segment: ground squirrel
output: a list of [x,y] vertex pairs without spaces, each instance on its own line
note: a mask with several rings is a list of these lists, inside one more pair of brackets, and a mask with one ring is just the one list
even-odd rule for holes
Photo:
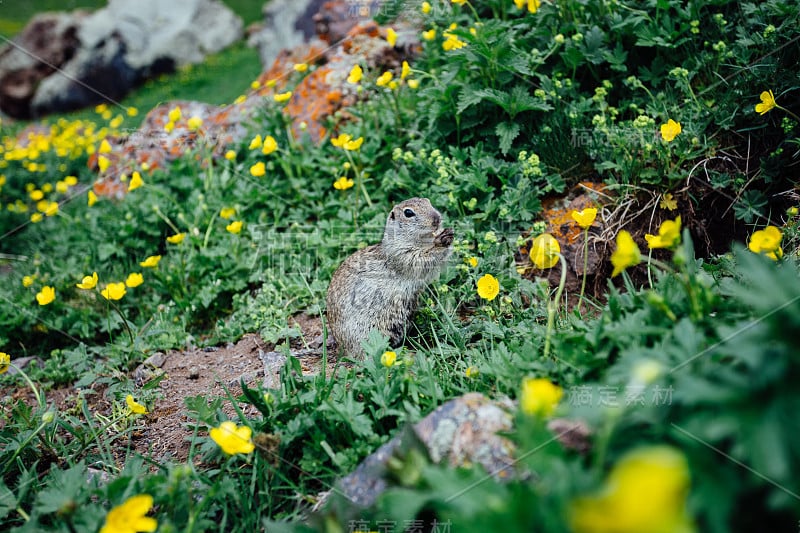
[[368,337],[370,330],[375,329],[389,336],[392,347],[403,342],[407,323],[417,306],[418,295],[438,274],[450,255],[454,233],[452,228],[441,228],[441,215],[427,198],[411,198],[396,205],[389,214],[381,242],[358,251],[347,258],[334,273],[327,294],[327,316],[328,326],[341,352],[353,356],[363,356],[361,341]]

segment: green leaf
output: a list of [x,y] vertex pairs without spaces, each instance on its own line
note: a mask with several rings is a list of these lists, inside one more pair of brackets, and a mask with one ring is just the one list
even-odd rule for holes
[[505,155],[508,153],[514,140],[519,134],[521,129],[519,124],[515,122],[502,122],[496,125],[495,131],[499,139],[499,145],[501,152]]
[[8,488],[2,480],[0,480],[0,519],[3,519],[9,512],[17,507],[17,501],[13,493]]

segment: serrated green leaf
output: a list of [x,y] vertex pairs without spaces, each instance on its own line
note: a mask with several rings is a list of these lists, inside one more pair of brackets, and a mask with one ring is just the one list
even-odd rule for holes
[[502,122],[496,125],[495,131],[498,137],[500,150],[504,155],[508,153],[514,140],[519,134],[521,129],[518,123],[512,122]]

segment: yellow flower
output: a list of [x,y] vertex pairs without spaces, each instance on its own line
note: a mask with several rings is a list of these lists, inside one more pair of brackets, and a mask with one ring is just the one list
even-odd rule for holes
[[419,80],[413,79],[411,79],[407,81],[409,88],[413,89],[417,89],[418,88],[420,83]]
[[232,150],[227,150],[224,156],[226,160],[233,161],[236,159],[237,155],[236,151]]
[[98,157],[98,167],[101,173],[106,171],[110,163],[109,159],[102,155]]
[[236,209],[231,207],[225,207],[220,210],[220,217],[224,219],[229,219],[236,213]]
[[125,399],[127,405],[130,411],[135,414],[146,414],[147,412],[146,407],[136,402],[131,394],[128,394]]
[[280,103],[288,101],[292,96],[292,92],[291,91],[287,91],[287,92],[276,94],[273,97],[276,102]]
[[164,125],[164,129],[167,133],[171,133],[174,129],[175,125],[175,123],[171,121],[169,121]]
[[10,355],[4,352],[0,352],[0,374],[6,373],[11,363],[11,359]]
[[376,83],[377,86],[387,86],[392,79],[393,77],[393,73],[389,71],[387,71],[377,78]]
[[541,0],[528,0],[527,3],[528,11],[531,13],[536,13],[536,12],[539,8],[541,4]]
[[342,176],[334,182],[333,187],[338,190],[346,190],[354,186],[354,180],[350,179],[345,176]]
[[397,356],[394,351],[387,351],[382,354],[381,359],[381,364],[387,368],[391,367],[395,364]]
[[469,366],[465,371],[465,376],[468,378],[473,378],[478,376],[480,372],[477,368],[473,366]]
[[465,0],[451,0],[452,4],[458,5],[462,5],[467,1]]
[[178,105],[169,111],[168,115],[169,121],[174,123],[181,119],[182,115],[181,109]]
[[109,126],[113,129],[119,128],[122,124],[124,120],[124,119],[121,115],[117,115],[109,122]]
[[243,225],[243,221],[234,221],[227,225],[226,228],[227,231],[233,234],[239,234],[241,230]]
[[477,292],[480,297],[488,301],[492,300],[499,294],[500,286],[498,280],[490,274],[486,274],[477,281]]
[[76,287],[80,289],[87,290],[93,289],[98,283],[98,275],[95,271],[91,276],[84,276],[81,283],[77,284],[76,283]]
[[407,61],[403,61],[401,71],[401,79],[404,79],[403,80],[407,77],[410,72],[410,66]]
[[344,143],[344,149],[350,151],[354,151],[359,149],[363,143],[364,139],[362,136],[357,139],[353,140],[349,140]]
[[667,142],[671,142],[677,135],[681,133],[682,129],[680,123],[676,122],[670,118],[666,124],[661,125],[660,130],[663,140]]
[[753,252],[759,254],[763,254],[772,259],[777,261],[783,254],[780,244],[782,239],[782,233],[776,226],[768,226],[762,230],[754,232],[749,241],[748,248]]
[[140,262],[140,266],[147,268],[155,268],[157,267],[162,256],[160,255],[148,256],[144,261]]
[[78,180],[76,176],[71,175],[64,178],[64,181],[67,185],[71,187],[76,185],[78,182]]
[[442,46],[445,51],[449,51],[459,49],[467,45],[466,43],[458,39],[457,35],[450,33],[446,32],[443,34],[446,39],[442,44]]
[[535,238],[532,243],[529,255],[531,261],[540,269],[547,269],[551,268],[559,261],[560,245],[556,239],[550,233],[543,233]]
[[436,38],[436,29],[429,29],[431,30],[424,31],[422,32],[422,36],[424,40],[426,40],[430,41]]
[[144,185],[141,175],[138,171],[134,171],[128,188],[128,193]]
[[611,261],[614,268],[611,276],[614,277],[627,268],[638,264],[641,260],[640,251],[629,232],[623,230],[618,233],[616,241],[617,246],[611,257]]
[[62,180],[60,180],[56,182],[55,190],[57,191],[57,192],[62,194],[67,192],[68,190],[68,186],[66,182]]
[[139,286],[144,282],[142,273],[132,273],[128,275],[125,281],[125,285],[129,288],[134,288]]
[[522,412],[528,415],[534,416],[549,417],[556,408],[563,395],[563,388],[553,384],[550,380],[542,378],[525,378],[522,383],[522,387],[519,401]]
[[48,217],[53,216],[58,213],[59,207],[59,206],[58,202],[52,201],[53,202],[49,202],[49,203],[43,211],[44,215]]
[[275,139],[270,134],[264,138],[262,150],[263,154],[268,155],[274,152],[278,149],[278,145]]
[[761,103],[755,105],[755,111],[762,115],[765,114],[777,106],[772,90],[769,91],[765,91],[760,94]]
[[121,282],[115,282],[113,283],[109,283],[106,288],[101,291],[101,295],[108,300],[120,300],[126,294],[126,290],[125,283]]
[[428,14],[431,12],[431,8],[432,8],[430,3],[426,1],[424,1],[421,6],[421,10],[423,14]]
[[250,172],[252,176],[256,177],[260,177],[265,175],[266,171],[264,162],[258,162],[250,167]]
[[666,209],[672,211],[677,209],[677,201],[673,197],[672,193],[665,193],[662,197],[662,199],[659,204],[659,208]]
[[595,494],[575,499],[570,506],[569,519],[571,530],[577,533],[692,533],[695,529],[686,511],[686,498],[689,491],[690,475],[687,460],[679,451],[667,446],[649,446],[632,451],[623,456],[612,469],[602,488]]
[[22,286],[26,288],[32,286],[34,282],[34,278],[31,276],[27,275],[22,278]]
[[90,208],[92,206],[97,202],[98,198],[94,191],[90,190],[88,192],[87,200],[87,204]]
[[308,64],[306,63],[298,63],[293,65],[293,69],[297,72],[301,72],[299,73],[306,72],[308,69]]
[[180,244],[184,239],[186,234],[185,232],[181,232],[176,234],[175,234],[166,238],[167,242],[173,244]]
[[105,103],[100,103],[102,104],[98,104],[95,108],[94,107],[95,113],[100,114],[104,113],[108,108],[108,105]]
[[589,228],[593,223],[596,217],[597,213],[597,208],[586,208],[580,211],[572,211],[571,215],[573,219],[577,222],[580,227],[584,229]]
[[105,154],[111,152],[112,148],[109,142],[105,139],[103,139],[97,151],[97,153],[101,154]]
[[363,70],[360,65],[356,64],[351,70],[347,79],[347,83],[356,84],[360,82],[363,76]]
[[145,494],[130,497],[122,504],[111,509],[107,515],[104,524],[98,533],[128,533],[145,532],[150,533],[156,531],[158,525],[156,519],[145,516],[153,506],[153,500],[152,496]]
[[31,222],[33,223],[37,223],[42,221],[44,216],[40,213],[33,213],[30,218]]
[[194,131],[198,129],[202,126],[203,122],[202,118],[198,116],[193,116],[187,121],[187,125],[190,131]]
[[387,28],[387,32],[386,39],[390,46],[394,47],[396,43],[397,39],[397,34],[393,28]]
[[251,440],[252,430],[246,426],[239,427],[233,421],[226,421],[221,423],[219,427],[211,429],[209,433],[211,438],[226,454],[231,455],[239,453],[247,454],[252,452],[255,448]]
[[659,228],[658,235],[646,234],[645,238],[650,249],[665,248],[672,248],[676,246],[680,243],[681,217],[679,215],[674,221],[670,220],[665,220]]
[[134,117],[138,115],[138,109],[134,107],[128,107],[126,111],[126,112],[129,117]]
[[55,291],[54,287],[50,286],[44,286],[36,295],[36,299],[39,305],[42,306],[47,305],[55,300]]
[[255,81],[251,82],[250,86],[252,90],[258,90],[261,86],[260,82],[257,80],[253,80]]
[[248,148],[251,150],[257,149],[262,147],[262,138],[260,134],[257,134],[251,141]]
[[470,266],[474,268],[477,267],[478,263],[478,258],[473,256],[466,259],[467,264]]
[[343,133],[338,136],[339,137],[331,138],[331,143],[336,147],[343,147],[345,143],[350,141],[352,139],[351,135],[345,133]]

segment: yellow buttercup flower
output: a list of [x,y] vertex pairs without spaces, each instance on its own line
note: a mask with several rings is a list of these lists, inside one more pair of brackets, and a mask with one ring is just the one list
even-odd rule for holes
[[679,216],[674,220],[667,220],[663,222],[659,228],[658,235],[646,234],[645,238],[650,249],[665,248],[673,248],[680,243],[681,217]]
[[659,204],[660,208],[669,210],[670,211],[677,209],[677,201],[673,197],[672,193],[666,193],[662,195],[662,199]]
[[128,193],[144,185],[144,182],[141,175],[138,171],[134,171],[132,174],[131,180],[128,189]]
[[102,155],[98,157],[98,167],[101,173],[106,171],[109,166],[110,162],[109,159]]
[[224,156],[226,160],[233,161],[236,159],[237,155],[236,151],[232,150],[227,150]]
[[0,352],[0,374],[6,373],[11,363],[11,359],[10,355],[4,352]]
[[226,226],[226,231],[233,234],[239,234],[241,231],[243,225],[243,221],[235,221],[233,222],[232,222]]
[[44,215],[48,217],[53,216],[58,213],[59,207],[58,202],[52,201],[47,204],[47,206],[43,210]]
[[262,147],[262,138],[260,134],[257,134],[251,141],[248,148],[251,150],[257,149]]
[[199,129],[203,124],[203,119],[198,116],[193,116],[187,121],[187,125],[190,131],[195,131]]
[[542,378],[527,378],[523,380],[519,402],[521,411],[528,415],[534,416],[549,417],[555,410],[563,395],[563,388],[553,384],[550,380]]
[[185,232],[181,232],[173,235],[166,238],[167,242],[173,244],[180,244],[184,239],[186,235],[186,233]]
[[465,1],[467,0],[451,0],[452,4],[458,5],[462,5],[467,2]]
[[589,228],[593,223],[596,218],[598,210],[595,208],[586,208],[580,211],[572,211],[571,215],[573,219],[577,222],[580,227],[584,229]]
[[430,41],[436,38],[436,29],[429,29],[431,30],[424,31],[422,32],[422,36],[424,40]]
[[235,215],[236,211],[236,209],[231,207],[225,207],[220,210],[220,217],[227,220],[228,219]]
[[363,76],[363,70],[360,65],[356,64],[351,70],[347,79],[347,83],[356,84],[360,82]]
[[155,268],[157,267],[162,256],[160,255],[148,256],[144,261],[139,263],[141,267],[148,268]]
[[469,366],[465,371],[465,376],[468,378],[473,378],[477,377],[480,373],[478,369],[477,368],[473,366]]
[[538,269],[547,269],[551,268],[559,261],[560,245],[556,239],[550,233],[543,233],[533,240],[529,254],[530,259]]
[[382,354],[381,359],[381,364],[387,368],[391,367],[395,364],[397,356],[394,351],[387,351]]
[[257,90],[261,87],[261,83],[257,80],[253,80],[255,81],[251,82],[250,86],[252,90]]
[[396,43],[397,39],[397,34],[393,28],[388,28],[387,31],[386,40],[389,44],[390,46],[394,47]]
[[442,35],[445,37],[445,40],[442,44],[443,49],[446,51],[456,50],[466,46],[465,42],[460,40],[456,35],[448,32],[446,32]]
[[354,180],[350,179],[345,176],[342,176],[334,182],[333,187],[338,190],[346,190],[354,186]]
[[143,532],[152,533],[158,528],[157,520],[153,518],[145,516],[153,506],[153,500],[152,496],[145,494],[130,497],[122,504],[111,509],[107,515],[104,524],[98,533],[130,533]]
[[350,151],[354,151],[359,149],[363,143],[364,139],[362,136],[357,139],[353,140],[349,140],[343,144],[344,149]]
[[266,172],[266,168],[264,162],[258,162],[250,167],[250,171],[251,175],[255,177],[259,177],[264,176]]
[[611,257],[611,261],[614,268],[612,274],[613,278],[627,268],[639,264],[641,260],[640,250],[628,231],[623,230],[618,233],[616,241],[617,246]]
[[130,411],[135,414],[146,414],[147,410],[146,407],[136,402],[131,394],[128,394],[125,399],[127,405]]
[[239,427],[233,421],[226,421],[221,423],[219,427],[213,428],[210,430],[209,434],[213,441],[228,455],[233,455],[238,453],[247,454],[251,453],[255,447],[251,440],[252,430],[246,426]]
[[603,487],[594,494],[578,498],[569,507],[569,519],[571,530],[577,533],[692,533],[695,529],[686,510],[686,500],[690,484],[690,474],[687,460],[680,451],[667,446],[650,446],[632,451],[623,456],[612,469]]
[[276,94],[273,97],[276,102],[280,103],[288,101],[292,96],[292,92],[291,91],[287,91],[287,92]]
[[752,252],[765,255],[771,259],[777,261],[783,254],[782,249],[780,245],[782,240],[782,233],[776,226],[768,226],[762,230],[754,232],[749,241],[748,247]]
[[119,300],[125,296],[126,292],[126,287],[124,282],[115,282],[113,283],[109,283],[106,288],[101,291],[101,295],[108,300]]
[[499,282],[495,277],[490,274],[486,274],[477,281],[477,292],[480,297],[488,301],[493,300],[499,293],[500,287]]
[[55,188],[56,192],[63,194],[67,192],[69,187],[68,186],[66,182],[62,180],[60,180],[56,182]]
[[126,110],[126,114],[130,117],[134,117],[138,115],[138,109],[134,107],[128,107]]
[[376,83],[377,86],[387,86],[392,79],[393,77],[393,73],[389,71],[387,71],[377,78]]
[[97,153],[101,154],[105,154],[111,152],[112,148],[109,142],[105,139],[103,139],[97,151]]
[[420,83],[419,80],[413,79],[409,79],[407,83],[410,89],[416,89],[418,88]]
[[164,125],[164,129],[167,133],[171,133],[174,130],[175,124],[174,122],[170,121],[169,121]]
[[75,186],[78,182],[78,180],[76,176],[70,175],[71,176],[67,176],[64,178],[64,182],[70,187]]
[[667,123],[662,125],[660,128],[660,132],[663,140],[667,142],[671,142],[677,135],[681,133],[682,129],[680,123],[676,122],[672,119],[669,119]]
[[278,149],[278,145],[276,140],[270,134],[264,138],[262,149],[262,154],[268,155],[274,152]]
[[77,284],[76,283],[76,287],[80,289],[87,290],[93,289],[98,283],[98,276],[97,272],[93,272],[92,276],[84,276],[81,283]]
[[125,281],[125,285],[129,288],[134,288],[140,286],[144,281],[142,273],[132,273],[128,275]]
[[180,120],[182,116],[182,112],[180,107],[176,106],[169,111],[168,116],[169,121],[174,123],[179,121]]
[[403,61],[401,69],[401,74],[400,78],[404,80],[409,74],[411,69],[409,64],[407,61]]
[[339,137],[331,138],[331,143],[336,147],[343,147],[345,143],[350,141],[353,137],[350,135],[345,133],[343,133],[338,136]]
[[50,286],[44,286],[35,296],[37,301],[40,306],[44,306],[49,304],[55,300],[55,291],[54,287]]
[[306,63],[298,63],[293,65],[293,69],[297,72],[298,72],[302,73],[307,71],[308,69],[308,64]]
[[34,281],[34,277],[27,275],[22,278],[22,283],[23,287],[27,288],[33,285]]
[[755,111],[762,115],[765,114],[777,106],[773,93],[770,89],[769,91],[765,91],[760,94],[761,103],[755,105]]
[[87,204],[90,208],[92,206],[97,202],[98,198],[96,194],[91,190],[88,191],[87,200]]
[[467,264],[470,266],[474,268],[477,267],[478,263],[478,258],[473,256],[466,259]]
[[431,11],[432,7],[430,3],[426,1],[424,1],[421,6],[421,10],[423,14],[429,14]]
[[31,222],[33,223],[37,223],[42,221],[44,216],[40,213],[33,213],[30,218]]

